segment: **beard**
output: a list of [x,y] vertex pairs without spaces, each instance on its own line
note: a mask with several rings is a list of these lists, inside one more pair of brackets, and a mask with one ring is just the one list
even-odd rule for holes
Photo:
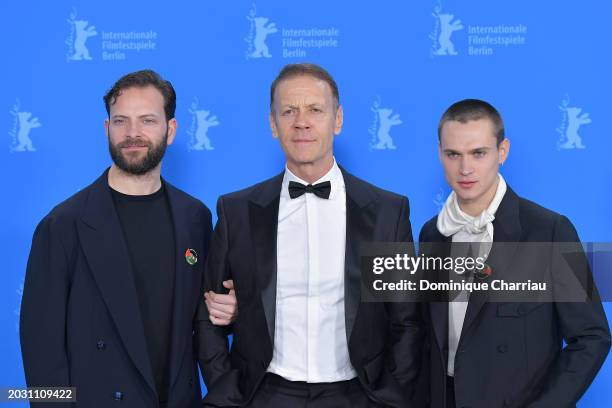
[[[129,138],[122,142],[115,145],[112,144],[109,136],[109,150],[112,160],[118,168],[129,174],[136,175],[142,175],[147,173],[159,165],[165,153],[167,146],[167,140],[168,132],[167,130],[165,136],[159,144],[155,145],[153,143],[144,141],[136,138]],[[144,157],[138,160],[131,160],[125,157],[121,149],[134,146],[147,147],[147,151]]]

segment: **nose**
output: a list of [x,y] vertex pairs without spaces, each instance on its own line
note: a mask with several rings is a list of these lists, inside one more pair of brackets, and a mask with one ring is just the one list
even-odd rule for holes
[[464,155],[461,159],[460,166],[459,170],[461,175],[466,176],[470,175],[474,171],[471,163],[468,157]]
[[306,112],[300,109],[297,113],[295,117],[294,126],[295,129],[309,129],[310,127]]
[[128,121],[128,122],[125,129],[126,129],[126,137],[130,137],[135,138],[141,135],[141,127],[138,121]]

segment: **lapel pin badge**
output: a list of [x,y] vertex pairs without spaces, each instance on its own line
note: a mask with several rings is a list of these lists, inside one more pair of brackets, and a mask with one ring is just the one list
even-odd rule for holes
[[196,251],[194,249],[188,248],[185,253],[185,257],[186,261],[189,265],[194,265],[196,264],[198,260]]
[[487,278],[491,276],[493,272],[493,270],[489,264],[485,263],[484,268],[480,269],[476,269],[474,275],[476,278],[483,279]]

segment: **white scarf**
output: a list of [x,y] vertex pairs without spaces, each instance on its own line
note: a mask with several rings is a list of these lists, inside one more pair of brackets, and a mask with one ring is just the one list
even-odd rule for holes
[[455,192],[451,192],[445,203],[443,208],[438,216],[437,223],[437,228],[441,234],[447,237],[462,232],[461,236],[468,242],[492,242],[494,233],[493,222],[495,218],[495,214],[507,190],[507,186],[505,180],[499,173],[499,181],[496,193],[488,208],[483,211],[479,216],[474,217],[465,213],[460,209]]

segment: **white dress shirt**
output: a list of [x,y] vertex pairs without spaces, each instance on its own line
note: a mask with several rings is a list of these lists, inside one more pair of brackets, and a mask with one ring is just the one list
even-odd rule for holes
[[277,242],[277,271],[276,312],[273,357],[267,371],[281,376],[290,381],[303,381],[312,383],[344,381],[358,376],[350,362],[346,335],[344,301],[344,287],[346,224],[346,191],[342,174],[334,159],[334,165],[327,174],[312,184],[331,181],[331,190],[329,199],[320,198],[312,193],[306,193],[294,199],[289,197],[288,186],[291,180],[306,185],[310,184],[294,175],[287,167],[284,176],[279,206]]
[[[499,173],[499,181],[495,195],[489,206],[478,217],[470,216],[461,210],[457,201],[456,195],[453,191],[446,201],[444,207],[438,216],[437,227],[440,233],[448,237],[452,235],[452,242],[480,243],[474,257],[482,257],[487,258],[492,245],[494,233],[493,222],[495,218],[495,214],[507,190],[507,186],[503,177]],[[469,293],[463,290],[455,300],[448,304],[449,319],[447,375],[454,376],[454,366],[456,354],[468,306]],[[452,253],[452,256],[465,256],[465,254],[458,254]]]

